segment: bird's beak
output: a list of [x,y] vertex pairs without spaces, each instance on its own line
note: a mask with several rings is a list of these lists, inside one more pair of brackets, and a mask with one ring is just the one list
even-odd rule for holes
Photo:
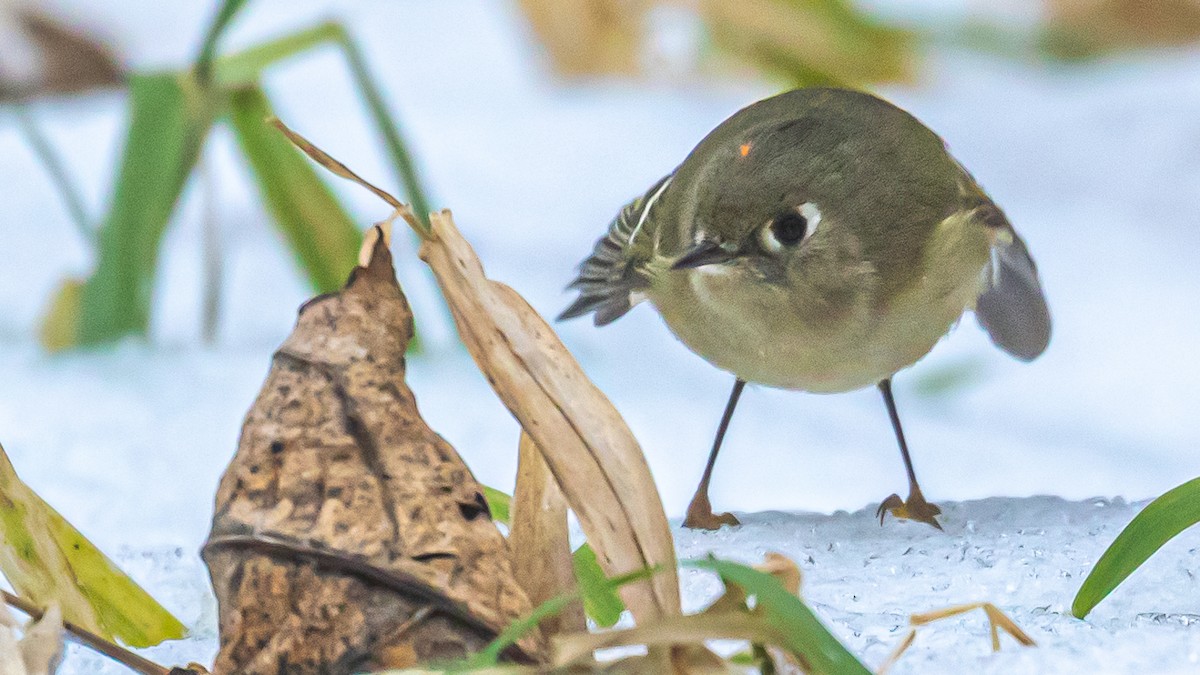
[[727,262],[736,256],[736,250],[731,250],[724,245],[708,240],[702,240],[687,251],[673,263],[672,269],[690,269],[712,264]]

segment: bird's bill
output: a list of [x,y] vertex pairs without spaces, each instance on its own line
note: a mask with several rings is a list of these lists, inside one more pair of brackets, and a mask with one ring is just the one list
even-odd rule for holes
[[723,245],[709,240],[702,240],[695,245],[678,258],[672,266],[674,270],[698,268],[702,266],[727,262],[736,256],[736,251],[730,250]]

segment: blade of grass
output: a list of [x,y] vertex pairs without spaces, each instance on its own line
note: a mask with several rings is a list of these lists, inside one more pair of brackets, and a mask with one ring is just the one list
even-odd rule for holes
[[756,597],[755,610],[785,638],[778,646],[811,663],[816,671],[825,675],[869,675],[870,671],[826,628],[807,605],[798,596],[791,593],[772,575],[741,564],[709,558],[705,559],[684,561],[682,565],[713,571],[726,581],[742,588],[747,594]]
[[368,111],[384,142],[394,172],[417,216],[427,226],[430,203],[406,142],[401,134],[399,123],[389,110],[376,80],[371,74],[361,50],[356,42],[341,24],[334,22],[325,22],[314,27],[267,42],[239,53],[218,60],[215,69],[217,81],[226,86],[245,86],[257,82],[263,70],[277,62],[324,44],[335,44],[342,52],[351,75],[363,99]]
[[369,111],[383,139],[397,177],[417,217],[427,226],[431,206],[406,143],[400,135],[399,125],[388,109],[377,85],[368,68],[356,41],[342,28],[338,39],[348,63],[349,68]]
[[78,231],[85,241],[95,246],[96,234],[83,206],[83,201],[79,190],[71,178],[62,159],[38,126],[24,103],[17,103],[13,106],[20,131],[46,170]]
[[216,54],[217,44],[234,17],[244,8],[249,0],[225,0],[219,9],[203,40],[194,68],[197,80],[203,85],[208,85],[212,78],[212,65]]
[[310,28],[283,36],[230,55],[217,58],[213,63],[213,78],[217,85],[228,88],[239,88],[257,83],[265,69],[276,63],[324,44],[337,43],[344,31],[339,24],[332,22],[324,22]]
[[264,93],[257,86],[233,90],[230,96],[231,120],[239,143],[254,172],[260,191],[277,226],[288,241],[290,247],[315,290],[322,293],[339,290],[356,265],[362,236],[354,222],[338,202],[329,188],[316,174],[302,154],[264,121],[272,115],[271,107]]
[[130,646],[145,647],[185,636],[184,626],[160,605],[20,479],[0,446],[0,546],[0,568],[17,593],[42,606],[58,603],[65,619],[106,639],[118,638]]
[[[537,607],[526,617],[512,623],[491,643],[484,649],[469,659],[467,669],[498,665],[500,655],[531,631],[542,621],[561,612],[572,603],[580,600],[580,594],[577,592],[564,595],[548,600]],[[628,584],[648,579],[657,573],[657,569],[645,569],[614,577],[606,582],[612,592]]]
[[1083,583],[1072,604],[1072,614],[1079,619],[1083,618],[1152,555],[1170,540],[1186,529],[1200,522],[1200,478],[1196,478],[1169,491],[1151,502],[1126,527],[1103,554]]
[[98,267],[82,288],[77,338],[80,344],[91,345],[110,342],[128,334],[144,334],[149,324],[149,310],[159,244],[213,119],[208,103],[186,76],[166,73],[132,76],[130,83],[130,123],[111,208],[99,233]]
[[610,628],[618,622],[626,607],[616,590],[608,583],[608,579],[599,564],[593,549],[586,543],[574,552],[572,561],[577,583],[582,597],[585,613],[601,627]]
[[493,520],[508,525],[510,524],[510,517],[512,497],[505,493],[489,486],[483,486],[485,498],[489,506],[491,514]]

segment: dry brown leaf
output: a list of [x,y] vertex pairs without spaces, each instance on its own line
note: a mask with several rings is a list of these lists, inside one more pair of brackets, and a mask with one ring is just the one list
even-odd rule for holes
[[845,16],[828,12],[830,3],[811,3],[782,0],[699,0],[699,9],[716,42],[732,52],[767,69],[786,72],[793,78],[802,73],[807,80],[801,84],[832,84],[852,85],[882,81],[910,81],[915,69],[914,56],[901,32],[895,30],[871,29],[849,22]]
[[48,94],[72,93],[94,88],[116,86],[124,80],[124,74],[109,49],[98,40],[24,3],[9,1],[0,3],[0,73],[0,100]]
[[[558,596],[576,592],[577,588],[569,539],[566,501],[543,458],[542,453],[529,435],[523,432],[520,440],[517,478],[513,501],[509,542],[513,557],[513,573],[535,607]],[[548,637],[563,633],[587,631],[587,626],[582,603],[576,600],[556,616],[541,622],[543,633]]]
[[[262,391],[246,419],[239,448],[220,485],[212,533],[204,551],[220,606],[221,649],[213,671],[239,674],[345,672],[459,658],[482,648],[503,628],[532,609],[513,577],[508,546],[492,521],[480,487],[452,447],[423,423],[405,379],[404,352],[412,334],[412,315],[394,275],[390,254],[379,236],[369,266],[356,268],[344,291],[310,301],[301,310],[295,330],[278,351]],[[541,651],[540,636],[533,633],[505,656],[526,661]]]
[[779,635],[777,630],[761,617],[742,611],[726,612],[667,617],[631,628],[594,633],[573,634],[556,638],[552,641],[551,662],[555,667],[568,667],[590,657],[598,649],[632,645],[657,646],[701,645],[707,640],[728,639],[780,643],[784,641]]
[[646,14],[651,2],[647,0],[520,0],[520,6],[541,43],[546,47],[553,66],[560,74],[568,76],[619,74],[633,74],[639,71],[641,50],[644,38]]
[[653,567],[662,570],[647,581],[630,584],[620,589],[624,600],[639,623],[680,613],[680,603],[673,542],[660,499],[641,448],[615,407],[591,382],[548,324],[510,287],[488,279],[477,256],[458,231],[448,211],[431,214],[431,237],[422,244],[419,255],[430,265],[446,299],[462,340],[497,394],[536,443],[575,513],[605,572],[611,576]]
[[802,574],[798,566],[793,560],[778,552],[767,552],[764,557],[764,561],[758,565],[754,565],[754,569],[769,574],[777,579],[788,592],[799,597],[802,580]]
[[1200,41],[1200,0],[1046,0],[1046,19],[1052,33],[1052,46],[1074,56],[1086,56],[1118,49],[1163,46],[1180,46]]
[[311,158],[334,173],[366,187],[392,206],[423,239],[419,256],[430,265],[453,316],[461,339],[503,403],[537,444],[605,571],[610,577],[653,567],[660,571],[648,581],[626,585],[619,591],[637,621],[679,614],[680,604],[674,545],[659,495],[639,444],[614,406],[591,382],[548,324],[522,297],[506,285],[487,279],[477,255],[457,230],[449,211],[430,214],[431,229],[427,230],[409,208],[276,120],[276,125]]

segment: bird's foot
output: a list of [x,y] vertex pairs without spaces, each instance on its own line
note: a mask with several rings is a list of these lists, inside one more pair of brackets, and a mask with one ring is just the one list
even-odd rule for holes
[[935,517],[941,514],[941,509],[936,505],[926,501],[919,489],[913,489],[910,493],[908,500],[903,500],[896,494],[892,494],[883,501],[876,512],[882,526],[886,515],[889,512],[897,518],[912,520],[927,524],[939,530],[943,529]]
[[713,512],[710,502],[706,494],[697,493],[689,505],[683,525],[687,529],[717,530],[724,525],[736,526],[740,525],[740,521],[730,513],[717,514]]

